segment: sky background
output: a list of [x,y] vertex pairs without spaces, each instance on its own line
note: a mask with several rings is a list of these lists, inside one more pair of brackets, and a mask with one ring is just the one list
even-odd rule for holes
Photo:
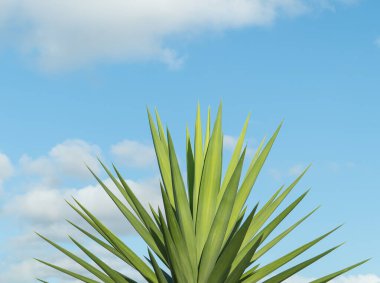
[[[67,278],[34,262],[34,256],[75,268],[67,259],[34,235],[35,230],[68,246],[67,234],[75,235],[84,242],[84,238],[70,228],[63,219],[80,220],[63,201],[75,196],[116,231],[141,254],[145,251],[143,244],[101,191],[84,166],[85,161],[108,182],[95,159],[97,155],[108,164],[115,162],[143,202],[159,205],[158,176],[146,115],[146,107],[157,107],[163,120],[170,129],[183,164],[186,124],[192,131],[197,102],[201,105],[204,119],[209,105],[214,118],[219,102],[223,102],[223,123],[225,138],[225,154],[227,159],[248,113],[253,114],[247,136],[248,147],[253,151],[265,135],[270,135],[284,118],[285,123],[254,190],[250,204],[267,199],[281,184],[289,184],[309,163],[313,165],[289,200],[308,189],[312,189],[306,200],[290,217],[290,223],[321,204],[319,211],[270,254],[274,258],[344,222],[342,229],[306,254],[311,255],[322,249],[346,241],[345,245],[289,282],[303,283],[372,256],[371,261],[341,278],[336,283],[380,283],[380,205],[380,186],[378,180],[380,169],[380,38],[379,1],[361,0],[191,0],[128,1],[124,0],[94,1],[0,0],[0,180],[0,282],[23,283],[35,282],[34,277],[51,278],[52,282],[72,282]],[[124,266],[103,254],[105,258],[124,270]]]

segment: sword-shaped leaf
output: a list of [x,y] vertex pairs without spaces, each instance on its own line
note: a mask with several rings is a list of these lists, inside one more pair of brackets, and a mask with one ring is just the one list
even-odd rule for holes
[[173,276],[177,282],[194,282],[193,274],[190,266],[185,265],[181,264],[183,260],[180,256],[177,249],[176,244],[173,239],[166,224],[163,215],[159,209],[159,214],[161,225],[161,229],[162,229],[169,257],[169,262],[171,271]]
[[229,242],[228,241],[226,245],[220,255],[209,277],[210,283],[214,283],[223,282],[227,279],[229,273],[233,262],[238,252],[255,213],[257,209],[257,204],[255,207],[246,219],[243,224],[233,236]]
[[112,283],[113,281],[105,274],[84,260],[59,245],[48,239],[40,234],[36,234],[43,239],[51,245],[80,265],[94,275],[100,279],[107,283]]
[[[137,217],[135,217],[132,213],[112,192],[97,176],[91,169],[91,172],[103,189],[105,191],[128,221],[134,228],[136,231],[156,254],[160,257],[160,259],[166,262],[164,255],[162,253],[163,249],[162,245],[162,241],[158,242],[162,249],[159,248],[152,235],[152,234]],[[150,218],[150,216],[146,213],[144,208],[138,210],[140,211],[144,209],[145,215],[141,213],[144,219],[149,218],[152,224],[147,226],[149,228],[153,226],[156,227],[156,226]],[[162,234],[157,230],[156,235],[159,234],[162,238]]]
[[160,137],[156,127],[154,124],[153,119],[148,109],[147,110],[150,128],[151,133],[154,146],[159,167],[164,184],[169,196],[170,201],[174,206],[174,194],[172,186],[172,180],[170,170],[170,164],[166,146],[165,142],[162,141]]
[[148,252],[151,263],[154,269],[155,273],[157,277],[158,283],[168,283],[168,282],[162,270],[159,266],[154,256],[148,248]]
[[[182,266],[183,271],[181,272],[188,274],[187,277],[194,276],[194,270],[191,265],[190,253],[188,249],[186,244],[185,239],[180,228],[180,225],[177,220],[174,209],[171,205],[166,192],[161,185],[161,191],[163,199],[165,214],[167,221],[167,225],[168,229],[170,238],[168,236],[167,239],[168,240],[172,239],[174,245],[174,249],[171,253],[176,255],[179,266]],[[166,225],[162,227],[163,223],[162,224],[161,227],[166,229]]]
[[287,279],[293,275],[307,267],[320,259],[335,250],[342,245],[338,245],[314,257],[292,267],[264,281],[264,283],[274,283],[281,282]]
[[103,279],[106,282],[113,282],[128,283],[128,281],[117,272],[110,267],[103,261],[101,260],[77,241],[71,237],[70,238],[74,243],[76,245],[90,258],[109,276],[106,281]]
[[132,266],[145,278],[150,282],[154,282],[155,276],[152,270],[127,246],[112,232],[100,221],[85,208],[81,203],[74,199],[75,201],[80,207],[87,215],[99,228],[107,237],[107,239],[110,243],[110,244],[127,258]]
[[193,152],[191,143],[190,138],[190,134],[188,128],[186,128],[186,158],[187,178],[187,183],[189,200],[189,204],[193,218],[194,218],[193,207],[194,187],[195,168],[195,164]]
[[[246,189],[250,188],[246,185],[244,189],[242,191],[242,185],[240,188],[238,192],[237,196],[230,219],[229,224],[227,230],[225,241],[226,241],[230,234],[239,216],[241,211],[244,206],[250,192],[252,188],[248,190]],[[247,172],[251,171],[253,166],[256,162],[259,155],[264,144],[265,138],[261,141],[261,142],[255,154],[247,171]],[[244,178],[243,183],[247,180],[247,174]]]
[[193,195],[192,200],[193,198],[192,212],[194,220],[194,223],[196,223],[199,197],[201,179],[204,161],[203,147],[202,126],[200,108],[199,103],[197,107],[195,127],[194,142],[194,176],[193,187],[192,192],[193,190]]
[[222,198],[232,175],[239,161],[239,159],[243,145],[250,117],[250,115],[248,115],[240,135],[237,142],[231,158],[228,167],[224,176],[222,184],[220,190],[218,194],[217,205],[219,205]]
[[317,207],[308,214],[299,220],[280,234],[277,236],[263,247],[264,248],[259,249],[254,255],[251,261],[255,261],[267,252],[273,247],[277,244],[283,239],[291,232],[309,217],[320,207]]
[[278,207],[284,200],[294,188],[304,175],[306,173],[310,166],[304,170],[301,174],[284,192],[264,209],[261,210],[256,214],[255,219],[252,223],[252,224],[247,233],[243,246],[254,236],[265,223]]
[[113,167],[119,179],[121,184],[126,192],[130,198],[135,207],[138,214],[145,225],[151,232],[154,237],[159,239],[159,241],[155,241],[160,248],[163,240],[163,237],[157,226],[153,221],[150,216],[141,203],[137,198],[120,173],[116,168],[114,165]]
[[[287,254],[272,262],[256,270],[256,272],[251,276],[247,279],[243,281],[244,283],[251,282],[256,282],[261,279],[275,271],[279,268],[284,265],[315,245],[323,239],[341,227],[340,225],[332,230],[317,238],[309,242]],[[248,280],[250,281],[245,281]]]
[[[59,267],[59,266],[49,263],[39,259],[34,259],[36,260],[43,264],[48,266],[59,271],[72,277],[86,283],[102,283],[100,282],[87,277],[71,271],[67,269]],[[41,281],[40,279],[39,281]],[[44,282],[43,280],[42,282]]]
[[236,166],[229,182],[226,189],[218,209],[209,233],[202,255],[200,263],[199,274],[198,282],[208,282],[210,273],[211,273],[221,251],[224,238],[227,227],[230,214],[234,203],[243,165],[245,154],[245,149]]
[[240,261],[249,251],[253,245],[255,245],[258,238],[261,238],[264,242],[266,239],[272,232],[289,214],[297,205],[301,202],[308,192],[305,192],[292,203],[287,207],[276,217],[263,229],[245,246],[242,249],[236,257],[235,262],[236,263]]
[[228,277],[225,282],[226,283],[232,283],[239,282],[241,277],[249,264],[250,264],[250,260],[260,244],[261,244],[263,239],[259,238],[249,251],[242,259],[238,264],[236,267],[232,268],[232,269]]
[[189,254],[190,263],[193,270],[194,279],[197,275],[197,255],[193,252],[196,251],[196,246],[195,231],[194,229],[191,211],[187,197],[184,182],[180,170],[173,143],[169,130],[167,133],[169,152],[169,156],[171,169],[172,179],[172,186],[174,190],[175,205],[176,209],[176,214]]
[[220,105],[218,112],[213,131],[209,144],[205,158],[201,181],[196,222],[197,246],[197,255],[199,259],[205,243],[216,211],[216,201],[219,190],[221,180],[222,162],[222,141],[221,120],[222,110]]

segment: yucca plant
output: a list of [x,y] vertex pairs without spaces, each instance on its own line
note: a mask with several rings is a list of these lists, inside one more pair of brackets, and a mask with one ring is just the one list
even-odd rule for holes
[[[246,151],[243,147],[249,116],[246,121],[223,177],[222,172],[223,135],[222,128],[222,112],[220,106],[212,131],[210,125],[210,110],[203,136],[200,110],[198,105],[195,126],[195,134],[193,144],[188,130],[186,136],[186,183],[184,180],[169,131],[165,134],[160,118],[156,111],[156,125],[148,109],[148,115],[151,133],[161,175],[161,190],[163,207],[156,210],[151,206],[149,212],[137,198],[118,170],[114,167],[115,175],[102,163],[103,168],[124,198],[120,199],[90,170],[101,186],[148,246],[147,260],[142,259],[103,223],[74,198],[75,204],[68,203],[97,233],[90,232],[70,221],[72,225],[109,252],[139,272],[146,282],[163,283],[173,282],[184,283],[201,283],[268,282],[272,283],[281,282],[317,261],[340,246],[335,246],[288,268],[286,264],[295,259],[339,228],[335,228],[280,257],[264,264],[259,260],[313,213],[315,209],[284,230],[272,237],[268,238],[278,226],[306,196],[306,191],[275,215],[277,210],[305,173],[308,168],[289,186],[279,188],[269,200],[262,206],[247,203],[248,197],[263,165],[280,130],[281,124],[276,130],[268,142],[262,141],[247,169],[245,175],[241,178]],[[41,235],[44,239],[88,271],[80,274],[41,260],[39,261],[83,282],[93,283],[98,282],[112,283],[137,282],[115,269],[74,239],[70,238],[96,265],[92,264]],[[363,261],[311,282],[326,282],[364,263]]]

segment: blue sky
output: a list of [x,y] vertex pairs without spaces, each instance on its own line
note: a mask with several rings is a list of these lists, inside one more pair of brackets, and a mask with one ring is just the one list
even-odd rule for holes
[[249,147],[256,148],[262,136],[271,134],[279,123],[285,118],[284,126],[258,183],[253,197],[257,200],[266,198],[281,184],[290,182],[301,169],[312,162],[311,170],[298,187],[298,194],[311,187],[311,193],[292,219],[321,204],[319,212],[271,255],[276,256],[341,223],[346,223],[343,228],[319,247],[327,247],[343,241],[348,241],[338,252],[303,272],[300,282],[372,256],[371,261],[338,282],[380,283],[379,201],[380,143],[380,24],[378,16],[379,1],[318,0],[246,1],[237,1],[235,6],[224,0],[206,1],[201,6],[187,1],[167,9],[153,9],[148,1],[142,1],[139,7],[129,8],[129,1],[112,0],[107,5],[98,0],[88,9],[88,1],[69,1],[53,6],[47,1],[40,1],[34,6],[31,1],[5,1],[0,3],[0,162],[1,208],[0,212],[1,270],[10,270],[0,276],[0,282],[33,282],[33,276],[53,276],[54,272],[35,264],[31,258],[37,256],[68,264],[64,259],[34,236],[32,231],[38,230],[60,241],[71,231],[62,220],[75,216],[65,207],[63,199],[72,195],[82,199],[141,251],[142,246],[127,226],[120,225],[116,212],[104,209],[103,198],[94,181],[83,168],[82,159],[101,172],[94,159],[97,154],[107,162],[115,161],[144,199],[158,204],[157,179],[158,172],[154,163],[146,114],[146,106],[157,108],[173,134],[179,152],[183,154],[185,125],[193,126],[196,104],[200,102],[205,116],[209,104],[214,114],[219,103],[223,102],[224,132],[232,143],[239,132],[247,114],[253,113],[247,137]]

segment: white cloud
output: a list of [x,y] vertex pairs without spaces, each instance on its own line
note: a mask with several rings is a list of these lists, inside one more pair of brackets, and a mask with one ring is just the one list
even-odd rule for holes
[[290,278],[284,281],[284,283],[307,283],[313,280],[315,278],[308,278],[297,275],[295,275]]
[[[229,135],[224,135],[223,138],[223,148],[229,151],[233,152],[238,141],[238,137],[233,136]],[[246,156],[250,157],[251,159],[255,153],[257,149],[256,149],[250,145],[255,143],[255,141],[251,139],[248,139],[247,141]]]
[[306,166],[302,164],[296,164],[287,169],[283,169],[273,168],[269,169],[269,173],[271,177],[272,177],[276,180],[281,180],[288,177],[298,177],[306,168]]
[[125,140],[116,144],[111,147],[111,153],[127,167],[143,167],[150,166],[154,164],[156,159],[155,152],[152,146],[146,145],[136,141],[130,140]]
[[12,164],[10,160],[6,154],[0,153],[0,182],[12,176],[14,172],[14,169]]
[[[329,282],[334,283],[380,283],[380,277],[376,275],[372,274],[366,274],[362,275],[344,275],[337,278]],[[296,275],[291,278],[285,281],[284,283],[307,283],[315,279],[316,278],[308,278],[297,275]]]
[[380,38],[379,38],[375,40],[375,42],[376,46],[380,47]]
[[229,135],[224,135],[223,140],[223,147],[228,150],[232,151],[234,150],[238,140],[236,137]]
[[154,1],[150,0],[135,1],[131,0],[83,0],[79,1],[73,0],[60,1],[42,0],[1,0],[0,20],[7,29],[17,31],[9,39],[14,46],[21,46],[22,52],[35,56],[42,67],[48,69],[74,68],[94,62],[111,61],[120,62],[134,60],[146,60],[154,59],[165,63],[172,67],[178,67],[182,61],[182,56],[165,44],[165,40],[173,36],[186,36],[209,31],[217,31],[254,25],[267,25],[273,23],[280,15],[292,16],[304,13],[307,9],[305,2],[301,0],[161,0]]
[[301,164],[297,164],[293,166],[288,170],[288,175],[291,176],[298,176],[305,170],[305,166]]
[[351,161],[341,162],[331,161],[326,164],[328,170],[334,173],[338,173],[344,171],[352,169],[356,166],[355,162]]
[[14,169],[12,164],[7,155],[0,153],[0,193],[2,189],[2,185],[4,181],[13,175],[14,171]]
[[252,26],[270,25],[279,18],[285,16],[290,17],[304,14],[316,8],[335,10],[335,6],[339,4],[354,4],[358,0],[198,0],[142,0],[138,1],[128,0],[83,0],[79,1],[73,0],[60,1],[56,0],[1,0],[0,5],[0,43],[10,48],[17,48],[22,53],[36,60],[40,67],[46,70],[58,70],[75,68],[95,63],[108,62],[115,62],[120,63],[141,60],[156,60],[164,63],[173,69],[181,66],[187,54],[177,54],[176,50],[167,44],[168,40],[173,38],[186,39],[205,32],[221,31]]
[[37,158],[32,158],[27,155],[21,157],[20,162],[22,169],[27,173],[42,176],[47,181],[58,181],[63,178],[72,177],[84,179],[90,177],[90,174],[85,164],[87,164],[90,168],[96,172],[99,172],[100,166],[96,158],[101,152],[98,146],[89,144],[87,142],[80,140],[67,140],[53,147],[46,156],[41,156]]
[[[18,222],[23,222],[25,227],[32,226],[40,232],[54,238],[59,238],[66,237],[68,233],[63,233],[63,231],[67,232],[69,228],[64,220],[71,219],[75,222],[81,219],[67,204],[64,200],[68,200],[73,203],[72,196],[79,201],[97,217],[100,219],[114,231],[124,234],[132,232],[131,227],[125,220],[112,201],[104,191],[99,184],[76,189],[70,189],[50,187],[38,185],[23,194],[16,196],[5,205],[4,211],[6,215],[18,218]],[[160,203],[159,183],[157,178],[139,181],[127,180],[132,189],[143,204],[147,206],[150,202],[156,208]],[[103,181],[112,191],[122,199],[122,197],[110,179],[107,179]],[[28,232],[27,238],[24,234],[20,239],[26,240],[34,236]]]
[[380,277],[376,275],[372,274],[367,274],[363,275],[357,275],[347,276],[343,276],[333,281],[332,283],[380,283]]

